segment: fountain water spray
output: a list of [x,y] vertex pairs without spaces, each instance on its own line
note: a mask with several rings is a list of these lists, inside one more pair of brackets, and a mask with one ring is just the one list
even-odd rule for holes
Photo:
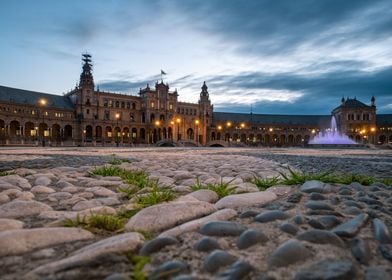
[[318,133],[313,139],[309,141],[309,144],[316,144],[347,145],[352,145],[357,144],[356,142],[351,139],[346,135],[342,134],[337,130],[337,126],[335,117],[333,116],[332,116],[330,128],[326,131],[323,133]]

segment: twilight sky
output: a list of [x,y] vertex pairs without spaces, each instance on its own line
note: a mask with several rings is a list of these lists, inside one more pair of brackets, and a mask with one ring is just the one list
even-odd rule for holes
[[85,0],[81,1],[75,0],[1,0],[0,5],[0,85],[58,94],[71,90],[78,80],[81,70],[81,52],[89,51],[93,58],[95,84],[105,90],[136,94],[139,87],[155,83],[162,68],[167,74],[164,78],[173,89],[178,88],[180,101],[197,102],[202,82],[206,81],[216,111],[249,112],[252,105],[254,113],[289,114],[327,114],[339,104],[342,96],[355,98],[369,105],[371,96],[376,96],[377,113],[392,113],[392,0],[384,0],[160,0]]

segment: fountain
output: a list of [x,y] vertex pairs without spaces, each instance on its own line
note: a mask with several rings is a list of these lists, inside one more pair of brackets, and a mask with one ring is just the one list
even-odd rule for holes
[[358,146],[359,144],[354,141],[347,136],[339,132],[337,128],[336,120],[334,116],[332,116],[330,128],[325,131],[324,133],[320,132],[311,140],[309,142],[310,145],[325,145],[327,146],[332,145],[330,146],[337,145],[353,145]]

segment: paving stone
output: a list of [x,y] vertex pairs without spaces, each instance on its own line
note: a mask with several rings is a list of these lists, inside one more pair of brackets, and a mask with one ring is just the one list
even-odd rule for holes
[[32,193],[37,194],[45,194],[54,193],[55,191],[55,190],[49,187],[43,186],[34,186],[31,190]]
[[387,267],[377,266],[373,266],[371,267],[367,267],[365,273],[364,280],[388,280],[392,279],[392,269],[391,269]]
[[221,267],[229,265],[233,263],[238,259],[234,256],[222,250],[214,250],[213,252],[209,254],[204,262],[203,266],[204,270],[210,273],[213,273],[220,269]]
[[289,218],[290,216],[290,215],[280,210],[272,210],[264,212],[263,212],[258,215],[255,217],[255,221],[263,223],[278,220],[284,220]]
[[0,218],[0,232],[2,231],[18,229],[22,229],[24,225],[24,222],[18,220],[12,219]]
[[231,209],[223,209],[215,212],[207,216],[187,222],[178,226],[165,231],[158,235],[161,237],[166,236],[170,236],[175,237],[187,232],[194,231],[198,230],[201,227],[205,224],[212,221],[221,221],[228,220],[236,216],[237,212],[235,210]]
[[337,211],[327,210],[309,210],[304,213],[309,216],[314,216],[314,215],[318,216],[323,215],[331,215],[339,217],[343,217],[345,216],[341,213]]
[[253,210],[248,210],[246,211],[242,213],[241,213],[239,217],[242,218],[249,218],[253,217],[252,218],[258,215],[259,213],[259,211]]
[[261,192],[247,193],[241,194],[237,194],[226,196],[220,199],[215,205],[216,209],[229,208],[233,208],[244,207],[248,206],[265,204],[276,199],[278,197],[272,192],[267,191],[263,191]]
[[281,224],[279,228],[284,232],[288,233],[292,235],[296,235],[299,229],[297,226],[291,223],[285,223]]
[[335,209],[328,204],[324,202],[318,201],[309,201],[305,203],[305,207],[314,210],[329,210],[333,211]]
[[351,215],[358,215],[362,213],[362,212],[359,208],[352,206],[348,207],[346,207],[343,211],[344,214]]
[[362,264],[367,265],[371,257],[371,253],[370,248],[367,241],[363,239],[357,237],[352,239],[351,244],[351,250],[352,254],[356,260]]
[[384,222],[377,218],[375,219],[373,219],[373,226],[375,238],[382,244],[387,244],[392,243],[392,239],[388,229],[384,223]]
[[32,216],[37,215],[44,211],[49,211],[53,209],[49,206],[43,203],[35,201],[27,201],[15,200],[10,202],[9,202],[0,206],[0,218],[18,218]]
[[329,244],[340,247],[344,248],[344,242],[335,234],[329,231],[325,230],[313,229],[314,230],[309,230],[299,234],[295,237],[299,240],[305,241],[318,244]]
[[303,195],[303,194],[299,192],[295,192],[297,193],[290,194],[287,199],[288,202],[294,203],[298,203],[300,202]]
[[354,201],[345,201],[344,204],[349,207],[356,207],[362,209],[365,207],[361,206],[363,205],[359,203]]
[[362,197],[358,199],[358,201],[363,202],[369,205],[378,205],[382,206],[382,202],[381,202],[378,200],[367,197]]
[[207,223],[200,228],[199,233],[210,236],[237,236],[243,233],[247,228],[244,226],[238,223],[226,221],[212,221]]
[[159,237],[145,243],[141,249],[140,248],[139,254],[145,256],[149,256],[149,255],[158,251],[167,246],[173,245],[178,243],[178,240],[172,237]]
[[185,273],[188,271],[188,265],[185,263],[181,261],[177,260],[170,260],[172,261],[168,261],[161,265],[153,271],[152,272],[148,277],[149,280],[168,279],[180,274]]
[[388,260],[392,262],[392,246],[388,244],[380,244],[378,248],[379,248],[379,252],[380,251],[382,256],[387,260]]
[[241,234],[237,242],[237,247],[242,250],[242,249],[246,249],[256,244],[257,243],[263,243],[268,241],[270,239],[260,230],[252,229],[248,229]]
[[322,216],[310,220],[309,223],[312,227],[319,229],[330,229],[337,225],[341,223],[341,220],[339,219],[335,216],[331,215],[326,215],[328,216]]
[[113,254],[122,254],[136,252],[139,247],[143,244],[144,238],[141,234],[134,232],[130,233],[125,233],[113,236],[99,241],[84,247],[74,252],[69,256],[57,261],[47,263],[42,265],[25,275],[25,279],[33,279],[41,277],[44,275],[49,275],[58,273],[58,272],[73,268],[78,267],[83,263],[90,261],[93,261],[103,256]]
[[97,200],[82,200],[75,204],[72,208],[73,211],[79,211],[93,208],[97,207],[102,206],[102,202],[101,202]]
[[218,201],[219,200],[219,196],[213,191],[205,189],[201,189],[193,192],[188,195],[191,196],[195,198],[200,201],[206,201],[204,202],[214,203]]
[[331,191],[331,187],[328,185],[320,181],[314,180],[313,180],[305,182],[300,188],[300,191],[307,193],[317,192],[318,193],[328,193]]
[[310,194],[309,199],[315,201],[323,200],[327,200],[327,197],[324,195],[320,193],[313,192],[311,193]]
[[195,244],[194,249],[198,251],[204,252],[208,252],[217,249],[221,249],[220,245],[219,244],[216,240],[209,237],[204,237],[201,239]]
[[88,231],[77,228],[66,228],[46,228],[24,229],[11,230],[0,232],[0,248],[2,248],[0,252],[0,257],[14,255],[18,255],[33,251],[38,249],[65,243],[83,240],[91,239],[95,236]]
[[340,188],[338,193],[341,195],[352,195],[353,193],[351,189],[347,187],[342,187]]
[[131,218],[125,226],[126,231],[142,230],[156,232],[171,228],[177,225],[212,213],[216,211],[212,204],[201,201],[196,202],[173,202],[160,204],[148,207],[143,209]]
[[313,264],[306,268],[301,268],[294,278],[296,280],[313,280],[317,279],[324,280],[330,280],[334,279],[347,280],[356,279],[356,269],[351,261],[347,260],[324,260]]
[[294,240],[289,240],[281,245],[268,257],[267,262],[269,267],[286,267],[294,263],[303,261],[309,258],[311,254],[310,250],[305,247],[301,242]]
[[96,186],[98,187],[94,187],[86,188],[85,191],[87,192],[91,192],[96,196],[108,197],[109,196],[116,196],[116,193],[111,190],[108,189],[104,187]]
[[294,222],[299,225],[306,223],[307,219],[304,215],[296,215],[293,219]]
[[239,260],[240,261],[237,261],[233,264],[226,270],[222,273],[218,275],[217,279],[220,280],[231,280],[246,279],[246,278],[250,272],[254,269],[248,262]]
[[40,185],[43,186],[47,186],[51,184],[51,179],[49,177],[45,176],[40,176],[38,177],[37,177],[34,183],[34,186]]
[[368,215],[363,213],[348,221],[338,226],[332,230],[334,233],[341,237],[351,237],[355,236],[362,226],[366,223],[368,219]]

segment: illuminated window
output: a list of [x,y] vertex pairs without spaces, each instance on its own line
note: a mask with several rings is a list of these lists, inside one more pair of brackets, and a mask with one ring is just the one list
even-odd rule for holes
[[155,107],[155,105],[154,101],[151,101],[150,107],[153,108]]

